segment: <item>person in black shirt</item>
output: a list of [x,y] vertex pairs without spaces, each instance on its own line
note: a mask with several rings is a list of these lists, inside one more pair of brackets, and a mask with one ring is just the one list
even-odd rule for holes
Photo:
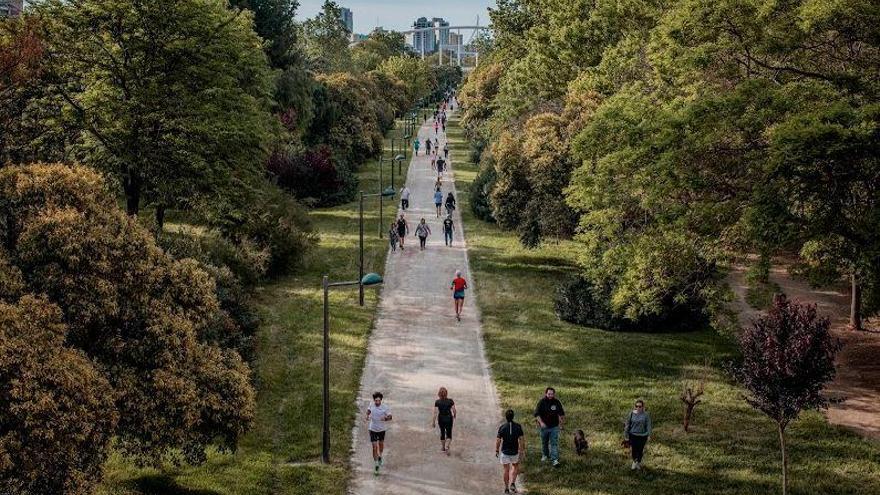
[[559,466],[559,456],[558,445],[559,431],[564,424],[565,414],[562,404],[555,396],[555,389],[548,386],[545,390],[545,395],[538,403],[535,410],[534,415],[537,425],[540,429],[540,434],[542,446],[542,463],[550,459],[554,467]]
[[447,246],[452,246],[453,242],[454,223],[451,214],[448,214],[443,223],[444,239]]
[[495,455],[500,458],[500,461],[503,466],[503,478],[505,485],[505,495],[517,491],[515,483],[519,470],[519,463],[524,460],[525,454],[525,446],[524,433],[521,425],[513,421],[514,417],[514,411],[509,409],[505,413],[506,422],[500,426],[497,434],[495,450]]
[[454,420],[457,414],[454,401],[448,397],[448,392],[445,387],[441,387],[438,392],[438,399],[435,401],[432,422],[432,428],[439,425],[440,429],[441,451],[449,455],[450,453],[449,448],[452,437],[452,429]]

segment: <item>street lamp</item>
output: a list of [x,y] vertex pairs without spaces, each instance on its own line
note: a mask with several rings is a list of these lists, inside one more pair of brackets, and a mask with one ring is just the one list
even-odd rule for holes
[[329,287],[336,287],[357,285],[361,287],[378,285],[383,283],[382,277],[375,273],[369,273],[357,281],[351,281],[330,283],[328,275],[324,275],[322,280],[323,294],[323,395],[322,400],[323,404],[322,437],[322,462],[325,464],[329,463],[330,457],[330,407],[329,384],[330,363],[329,344]]
[[[382,203],[381,198],[388,197],[392,197],[396,194],[393,188],[389,187],[379,193],[366,194],[362,191],[360,192],[359,213],[359,281],[364,280],[364,198],[369,197],[380,197],[380,232],[382,227],[381,210]],[[359,289],[359,305],[364,307],[364,284],[358,281]]]
[[397,162],[398,166],[398,175],[401,175],[401,163],[406,160],[405,154],[397,154],[392,160],[391,168],[392,172],[392,188],[396,188],[394,181],[394,162]]

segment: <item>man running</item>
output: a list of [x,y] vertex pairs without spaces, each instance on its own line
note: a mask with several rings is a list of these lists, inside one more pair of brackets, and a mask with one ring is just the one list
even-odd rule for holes
[[444,239],[446,246],[452,246],[453,242],[454,223],[451,214],[448,214],[443,223]]
[[372,452],[374,463],[374,474],[378,475],[383,462],[382,457],[384,450],[384,443],[387,427],[386,423],[392,420],[392,416],[388,407],[382,404],[383,395],[380,391],[373,394],[373,402],[368,408],[366,412],[366,420],[368,424],[369,435],[372,446]]
[[465,295],[465,291],[468,287],[466,280],[461,275],[461,271],[457,270],[455,273],[455,278],[452,282],[450,288],[453,292],[454,304],[457,321],[461,321],[461,314]]
[[514,410],[508,409],[505,413],[505,418],[506,422],[499,427],[496,438],[495,455],[500,458],[500,461],[503,467],[503,478],[505,485],[505,494],[516,493],[517,489],[515,483],[517,477],[519,473],[519,463],[525,458],[525,446],[524,433],[521,425],[513,421],[514,417]]

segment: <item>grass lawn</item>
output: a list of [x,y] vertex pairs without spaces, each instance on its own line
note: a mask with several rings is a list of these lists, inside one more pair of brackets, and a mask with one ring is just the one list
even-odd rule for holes
[[[516,235],[475,219],[470,211],[467,190],[476,173],[457,119],[451,120],[450,139],[478,304],[481,308],[487,351],[504,408],[513,407],[522,423],[531,425],[531,412],[546,386],[554,386],[567,411],[567,426],[560,439],[563,465],[557,469],[539,463],[540,447],[536,430],[527,427],[528,455],[525,468],[527,486],[532,494],[560,495],[575,494],[663,495],[678,494],[763,494],[780,492],[780,457],[775,426],[741,400],[742,391],[731,383],[720,368],[732,355],[731,343],[710,330],[684,334],[621,334],[580,327],[558,321],[552,308],[556,283],[574,271],[575,243],[563,242],[528,251],[520,246]],[[829,425],[818,412],[807,412],[789,428],[790,494],[880,494],[880,445]],[[627,453],[619,446],[625,417],[637,397],[644,398],[656,429],[646,452],[646,470],[630,472]],[[678,398],[686,379],[706,378],[705,402],[697,408],[690,435],[681,430],[682,406]],[[571,439],[574,428],[586,431],[591,449],[586,457],[576,458]]]
[[[137,468],[116,455],[108,463],[104,485],[97,491],[97,495],[245,495],[344,494],[349,477],[349,455],[355,402],[369,335],[377,303],[377,290],[366,289],[366,307],[358,307],[357,287],[331,289],[331,432],[332,463],[326,466],[320,464],[322,411],[321,392],[322,300],[321,277],[327,273],[332,281],[356,280],[358,272],[358,205],[356,201],[339,207],[315,210],[310,214],[320,240],[307,261],[305,270],[297,275],[274,281],[258,290],[256,297],[263,322],[258,332],[256,372],[258,391],[256,423],[235,454],[211,453],[206,464],[195,467]],[[368,198],[365,202],[365,271],[383,273],[388,240],[377,238],[378,198]],[[378,164],[374,161],[364,166],[360,176],[362,188],[369,193],[378,190]],[[385,223],[389,224],[396,209],[395,200],[385,200]],[[385,182],[389,181],[390,168],[386,161]],[[386,156],[391,152],[386,139]]]

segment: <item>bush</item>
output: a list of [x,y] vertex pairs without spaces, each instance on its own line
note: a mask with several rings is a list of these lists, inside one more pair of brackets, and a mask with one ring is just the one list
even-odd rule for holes
[[[209,343],[211,326],[222,313],[214,279],[193,260],[176,261],[157,247],[151,233],[119,209],[101,176],[85,166],[31,165],[0,168],[0,243],[6,247],[11,266],[20,272],[21,294],[42,294],[48,302],[62,309],[60,320],[67,328],[64,343],[88,356],[110,386],[111,408],[120,418],[113,432],[122,451],[146,462],[158,462],[179,451],[188,462],[204,462],[206,445],[219,440],[221,448],[234,448],[238,438],[253,421],[255,395],[250,382],[250,371],[238,354]],[[66,434],[63,424],[49,424],[60,438]],[[4,276],[6,290],[14,289],[16,277]],[[39,421],[24,426],[43,429]]]
[[555,301],[556,314],[562,320],[582,326],[618,332],[639,332],[654,333],[680,331],[690,331],[704,328],[708,323],[708,319],[702,307],[697,305],[677,304],[667,300],[660,313],[642,315],[635,320],[629,319],[615,313],[610,304],[612,289],[599,286],[592,281],[583,277],[577,277],[558,286]]
[[62,321],[62,312],[57,306],[41,298],[26,296],[11,304],[0,301],[0,426],[0,493],[8,495],[30,495],[47,494],[88,495],[100,480],[118,415],[113,404],[114,392],[105,377],[82,351],[65,346],[67,328]]
[[333,155],[328,145],[319,145],[313,148],[296,153],[285,151],[277,151],[270,156],[266,167],[272,180],[279,186],[307,205],[318,206],[331,206],[351,201],[357,190],[357,181],[352,171]]
[[488,166],[484,163],[474,180],[471,184],[469,189],[471,210],[478,219],[489,222],[494,222],[490,200],[490,193],[496,181],[496,175],[494,167],[489,162]]

